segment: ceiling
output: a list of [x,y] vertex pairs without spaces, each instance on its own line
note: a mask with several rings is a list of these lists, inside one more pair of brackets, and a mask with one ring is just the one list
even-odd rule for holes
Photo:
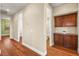
[[63,5],[65,3],[51,3],[49,4],[53,7],[57,7]]
[[27,3],[28,4],[24,3],[0,3],[0,11],[1,15],[5,15],[10,16],[14,14],[22,9],[29,4]]
[[[28,5],[28,3],[0,3],[0,14],[1,14],[0,18],[4,16],[4,17],[13,15]],[[51,3],[49,4],[53,7],[56,7],[61,5],[65,3]]]
[[[22,9],[29,4],[27,3],[0,3],[0,13],[6,15],[7,14],[9,16],[14,14]],[[65,3],[50,3],[52,7],[56,7],[61,5]]]

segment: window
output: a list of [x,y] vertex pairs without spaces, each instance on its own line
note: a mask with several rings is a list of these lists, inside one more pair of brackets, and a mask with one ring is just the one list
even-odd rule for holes
[[1,19],[1,35],[10,35],[10,23],[9,19]]

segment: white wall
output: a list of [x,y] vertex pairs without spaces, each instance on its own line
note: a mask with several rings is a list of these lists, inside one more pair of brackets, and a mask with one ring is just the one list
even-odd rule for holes
[[[78,33],[77,28],[78,27],[55,27],[55,32],[53,33],[57,33],[66,34],[73,34],[77,35],[77,31]],[[64,31],[66,32],[63,32]]]
[[54,8],[54,16],[62,15],[72,13],[77,11],[78,9],[78,4],[76,3],[66,3],[64,4]]
[[45,41],[44,28],[44,4],[40,3],[38,4],[31,4],[27,6],[24,10],[24,14],[23,17],[24,15],[23,19],[24,17],[23,22],[23,43],[28,47],[40,54],[42,55],[46,55],[46,49],[45,44],[46,42]]

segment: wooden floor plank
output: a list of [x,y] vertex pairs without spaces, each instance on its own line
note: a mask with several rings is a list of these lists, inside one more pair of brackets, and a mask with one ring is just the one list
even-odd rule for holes
[[71,50],[67,49],[63,47],[54,46],[52,47],[48,46],[47,51],[48,49],[48,54],[46,55],[51,56],[79,56],[79,54],[76,53],[78,52]]
[[0,42],[1,55],[0,53],[0,55],[3,56],[38,56],[40,55],[30,49],[24,46],[18,42],[12,39],[6,38],[3,37]]

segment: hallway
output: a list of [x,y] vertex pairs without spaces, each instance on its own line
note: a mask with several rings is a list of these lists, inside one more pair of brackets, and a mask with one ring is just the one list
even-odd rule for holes
[[11,40],[7,37],[3,37],[1,41],[0,40],[0,44],[1,54],[0,55],[3,56],[40,56],[38,54],[31,50],[22,45],[16,41],[12,39]]
[[[78,56],[79,48],[79,23],[78,25],[79,21],[78,22],[77,18],[79,19],[78,15],[79,15],[78,9],[77,5],[78,5],[77,3],[71,4],[73,3],[65,4],[59,3],[61,4],[55,3],[57,4],[49,3],[45,3],[47,4],[42,3],[36,4],[37,3],[31,4],[25,3],[21,4],[23,3],[10,3],[12,4],[7,3],[3,3],[1,4],[0,5],[2,5],[1,10],[0,8],[1,12],[1,34],[0,36],[2,37],[0,41],[0,55],[3,56],[40,56],[38,55],[46,56],[44,55],[49,56]],[[73,51],[65,48],[69,48],[75,50],[77,51]],[[46,42],[47,37],[50,37],[47,39],[51,39],[50,40]],[[10,38],[6,37],[4,36],[10,36]],[[54,45],[55,45],[54,47],[50,47]],[[67,11],[63,10],[66,9],[67,9]],[[63,47],[58,47],[58,46],[62,46]],[[24,44],[25,46],[21,45]]]

